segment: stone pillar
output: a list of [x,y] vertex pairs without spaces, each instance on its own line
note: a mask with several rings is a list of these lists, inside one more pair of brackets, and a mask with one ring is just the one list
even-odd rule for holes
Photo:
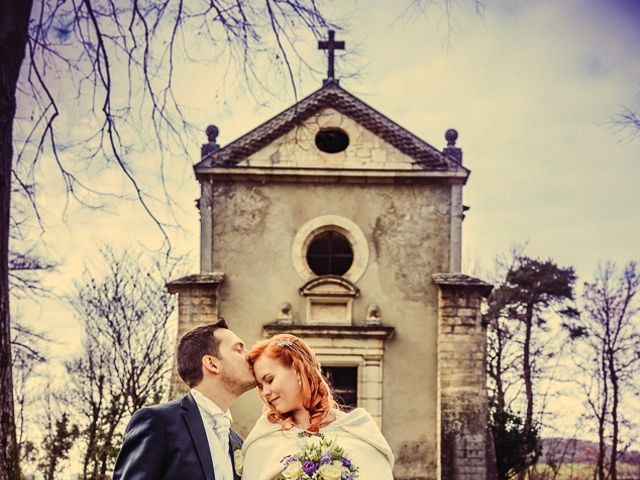
[[483,300],[490,292],[493,286],[462,274],[434,274],[434,281],[439,286],[438,309],[438,340],[437,344],[438,366],[438,421],[439,425],[438,452],[438,480],[489,480],[494,478],[495,458],[489,452],[494,451],[490,448],[488,399],[486,381],[486,327],[482,324],[480,308]]
[[[168,292],[178,294],[178,323],[176,343],[188,331],[199,326],[217,321],[219,313],[218,290],[224,279],[224,274],[220,272],[194,275],[181,278],[167,283]],[[174,359],[169,395],[172,400],[187,392],[188,388],[178,375],[176,363]]]
[[[358,388],[358,406],[361,406],[369,412],[378,425],[381,430],[382,428],[383,374],[383,356],[380,354],[368,355],[363,355],[364,364],[360,368],[360,376]],[[378,350],[382,350],[384,347],[383,341],[380,339]]]
[[200,218],[200,274],[212,272],[213,264],[212,251],[213,253],[213,191],[212,184],[210,179],[205,178],[201,180],[201,195],[198,201],[199,214]]
[[452,273],[458,273],[461,271],[462,229],[462,222],[464,217],[464,213],[462,201],[462,192],[463,186],[459,184],[455,184],[451,186],[450,230],[450,252],[449,271]]

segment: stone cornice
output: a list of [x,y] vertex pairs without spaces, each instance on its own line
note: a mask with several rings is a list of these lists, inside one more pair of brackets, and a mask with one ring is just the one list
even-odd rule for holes
[[493,288],[493,285],[476,278],[460,273],[436,273],[432,275],[434,281],[439,287],[444,288],[471,289],[479,291],[485,297],[489,295]]
[[269,336],[281,333],[287,333],[295,335],[302,338],[324,336],[334,338],[367,338],[385,340],[392,338],[395,333],[395,328],[387,325],[360,326],[344,325],[329,325],[325,324],[317,325],[298,325],[271,323],[263,326],[264,332]]
[[212,272],[208,273],[195,274],[187,276],[171,281],[166,284],[167,288],[170,293],[178,293],[183,290],[196,287],[216,289],[223,283],[225,274],[221,272]]
[[411,183],[423,181],[445,180],[449,183],[465,184],[468,177],[468,172],[462,171],[443,171],[368,169],[334,169],[300,168],[254,167],[235,168],[231,167],[210,167],[198,169],[196,178],[201,182],[208,180],[237,182],[242,181],[303,183],[322,183]]

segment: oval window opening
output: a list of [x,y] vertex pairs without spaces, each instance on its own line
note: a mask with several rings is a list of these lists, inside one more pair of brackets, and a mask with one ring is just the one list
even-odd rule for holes
[[349,138],[346,132],[337,128],[327,128],[319,131],[316,136],[315,139],[316,146],[322,151],[328,153],[338,153],[345,150],[349,144]]

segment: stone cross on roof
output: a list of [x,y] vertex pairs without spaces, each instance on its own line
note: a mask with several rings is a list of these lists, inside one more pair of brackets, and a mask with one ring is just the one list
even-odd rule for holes
[[345,41],[335,41],[335,30],[329,30],[328,34],[330,38],[326,41],[318,41],[318,48],[324,50],[328,50],[328,76],[325,82],[327,82],[335,79],[334,68],[335,58],[334,54],[335,50],[345,49]]

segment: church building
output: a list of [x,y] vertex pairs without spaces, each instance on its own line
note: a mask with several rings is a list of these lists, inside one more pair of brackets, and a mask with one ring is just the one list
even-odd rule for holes
[[[329,50],[329,73],[321,88],[257,127],[247,124],[248,133],[225,146],[217,146],[218,127],[207,127],[208,144],[203,145],[201,160],[193,167],[202,192],[197,204],[200,216],[200,272],[168,283],[169,291],[179,294],[179,335],[199,325],[215,321],[220,314],[249,347],[262,338],[287,331],[304,339],[315,351],[344,408],[365,407],[374,418],[396,454],[395,479],[447,480],[492,478],[492,450],[487,431],[488,414],[485,370],[486,332],[479,309],[491,286],[461,273],[462,224],[465,212],[461,193],[470,173],[456,144],[458,132],[448,129],[442,151],[416,136],[341,87],[333,72],[333,50],[341,46],[330,33],[329,41],[319,43]],[[245,436],[263,409],[256,392],[242,396],[233,407],[234,429]],[[187,390],[174,374],[172,396]]]

